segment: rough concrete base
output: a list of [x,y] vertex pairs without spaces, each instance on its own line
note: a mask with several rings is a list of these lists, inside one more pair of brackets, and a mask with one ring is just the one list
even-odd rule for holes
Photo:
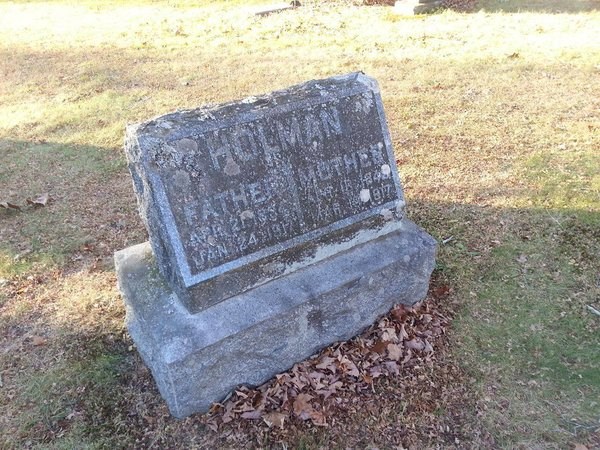
[[427,14],[435,12],[443,8],[443,4],[442,0],[400,0],[395,2],[394,9],[397,14],[409,16],[423,14]]
[[436,12],[443,8],[443,3],[441,0],[426,2],[421,1],[421,5],[415,6],[413,11],[415,15],[422,14],[428,14]]
[[318,263],[228,299],[196,314],[189,314],[159,274],[148,243],[133,246],[116,253],[115,260],[119,284],[127,309],[127,327],[140,353],[152,372],[161,393],[174,416],[182,418],[194,413],[207,411],[213,402],[220,401],[239,384],[258,385],[335,341],[345,340],[357,334],[397,303],[414,304],[425,297],[434,263],[436,244],[433,238],[410,221],[404,220],[401,230],[338,254]]

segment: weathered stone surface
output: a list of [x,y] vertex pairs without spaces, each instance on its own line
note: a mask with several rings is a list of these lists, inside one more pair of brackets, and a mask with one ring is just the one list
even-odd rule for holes
[[420,4],[414,8],[414,14],[427,14],[432,13],[438,11],[443,8],[443,0],[436,0]]
[[205,109],[176,112],[127,129],[126,150],[142,216],[146,223],[159,269],[191,312],[197,312],[236,294],[398,229],[402,216],[404,201],[378,87],[375,80],[359,73],[311,82],[265,96]]
[[442,0],[400,0],[395,2],[394,11],[399,14],[404,15],[412,16],[413,15],[433,13],[445,7]]
[[288,3],[278,3],[269,5],[265,7],[264,6],[259,10],[255,12],[255,15],[262,17],[296,8],[301,6],[299,1],[295,0]]
[[406,218],[396,231],[331,256],[326,259],[232,297],[198,313],[192,314],[180,304],[176,295],[159,273],[149,245],[141,244],[115,254],[117,275],[127,308],[127,325],[140,353],[152,372],[160,390],[174,416],[179,417],[208,410],[212,402],[219,401],[239,384],[258,385],[329,344],[352,337],[397,303],[411,304],[425,296],[434,262],[436,244],[432,238]]

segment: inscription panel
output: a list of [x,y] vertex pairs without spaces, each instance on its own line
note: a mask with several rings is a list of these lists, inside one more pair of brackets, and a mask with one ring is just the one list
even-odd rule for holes
[[227,111],[223,118],[201,110],[182,113],[188,123],[195,118],[201,126],[173,131],[168,121],[153,127],[155,131],[164,128],[165,137],[150,147],[148,157],[156,182],[152,189],[158,191],[165,201],[160,202],[170,235],[184,269],[184,278],[199,282],[218,273],[281,251],[380,213],[386,208],[394,211],[398,203],[402,204],[402,194],[378,91],[373,88],[374,81],[362,75],[353,75],[362,78],[362,84],[348,76],[344,86],[326,86],[326,93],[313,94],[323,87],[315,83],[303,89],[311,94],[275,95],[263,105],[264,99],[255,99],[240,108],[230,105],[217,111]]

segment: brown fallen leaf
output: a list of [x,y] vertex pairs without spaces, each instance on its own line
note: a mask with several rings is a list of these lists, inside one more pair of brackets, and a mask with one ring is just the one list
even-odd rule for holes
[[441,327],[437,326],[435,327],[433,327],[431,331],[432,331],[432,335],[435,337],[440,336],[442,333],[443,335],[443,330]]
[[274,426],[278,427],[283,430],[284,428],[284,423],[287,416],[286,414],[278,412],[272,412],[261,416],[265,422],[270,428]]
[[394,342],[398,340],[396,329],[392,327],[388,327],[388,328],[383,329],[382,338],[382,340],[390,342]]
[[313,398],[313,397],[307,394],[299,394],[294,401],[293,406],[293,410],[295,415],[299,418],[303,420],[307,420],[311,418],[311,414],[315,411],[310,402]]
[[382,340],[380,340],[376,342],[371,349],[372,351],[377,353],[379,354],[383,354],[386,352],[387,346],[388,343]]
[[254,419],[259,419],[262,417],[262,413],[260,410],[256,409],[255,410],[247,411],[241,414],[241,417],[245,419],[251,419],[256,420]]
[[299,389],[297,390],[301,390],[308,384],[308,380],[306,380],[304,376],[299,375],[291,378],[291,383]]
[[448,296],[451,291],[451,289],[448,285],[444,284],[434,287],[433,290],[433,295],[437,298],[442,298]]
[[325,356],[320,359],[320,363],[316,365],[317,370],[318,369],[331,371],[332,373],[336,373],[336,367],[335,363],[336,359],[326,356]]
[[398,304],[392,309],[391,314],[394,319],[399,322],[400,322],[404,321],[405,317],[411,312],[412,308],[409,307],[401,304]]
[[224,409],[224,405],[220,403],[213,403],[210,408],[208,412],[209,414],[213,415],[223,410]]
[[37,336],[33,336],[32,339],[32,344],[35,346],[40,346],[45,345],[47,341],[43,337]]
[[233,409],[235,405],[232,401],[228,401],[226,405],[225,410],[222,417],[222,421],[224,424],[230,422],[234,419],[234,416]]
[[288,373],[283,373],[281,374],[277,374],[275,377],[277,381],[280,385],[283,385],[289,382],[290,376]]
[[325,387],[325,385],[323,381],[322,381],[325,377],[324,373],[313,371],[308,374],[308,378],[312,387],[315,389],[321,389]]
[[356,365],[351,360],[344,356],[343,356],[340,361],[340,369],[346,374],[348,374],[355,377],[359,377],[360,373]]
[[363,373],[361,376],[362,380],[366,383],[370,385],[371,384],[372,384],[374,378],[371,376],[367,374]]
[[343,383],[339,381],[337,381],[332,383],[325,389],[321,389],[316,391],[317,394],[323,396],[324,399],[326,399],[332,395],[336,394],[338,389],[340,389],[343,387]]
[[243,399],[246,399],[248,396],[246,392],[244,392],[244,389],[248,390],[246,389],[248,388],[243,387],[238,390],[235,391],[235,394],[239,395],[237,396]]
[[392,361],[388,361],[384,363],[384,365],[389,372],[395,375],[397,375],[400,373],[400,369],[396,362]]
[[414,338],[408,341],[405,341],[405,346],[410,349],[415,350],[421,350],[425,349],[425,343],[420,339],[418,338]]
[[405,329],[405,325],[403,323],[400,328],[400,333],[399,337],[400,341],[403,341],[408,339],[408,334]]
[[432,320],[433,319],[431,315],[429,314],[423,314],[422,319],[421,319],[423,324],[429,324]]
[[0,201],[0,207],[7,209],[19,210],[20,212],[21,208],[21,207],[15,204],[11,203],[7,201]]
[[432,353],[434,350],[432,346],[429,342],[428,340],[425,340],[424,352],[427,353]]
[[387,347],[388,354],[388,358],[393,361],[397,361],[401,358],[403,353],[403,349],[401,345],[395,344],[388,344]]
[[206,423],[207,427],[214,432],[218,432],[218,427],[217,423],[213,420],[208,420]]
[[588,447],[585,445],[578,443],[576,443],[573,450],[588,450]]
[[321,426],[327,426],[326,418],[323,412],[322,411],[318,411],[313,409],[313,410],[310,414],[311,421],[312,421],[314,425]]
[[29,198],[26,199],[27,204],[31,205],[35,207],[44,206],[48,205],[47,204],[50,200],[51,199],[48,193],[43,193],[33,199]]
[[369,374],[372,378],[376,378],[383,375],[384,373],[381,366],[379,365],[377,366],[375,366],[370,369],[369,370]]

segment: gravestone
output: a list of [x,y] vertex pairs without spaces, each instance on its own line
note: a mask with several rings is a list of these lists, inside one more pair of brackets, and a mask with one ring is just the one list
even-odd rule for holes
[[141,213],[151,241],[115,253],[119,285],[126,305],[128,329],[173,415],[180,417],[205,411],[239,384],[258,385],[331,343],[354,336],[397,303],[412,304],[424,299],[434,262],[436,241],[404,216],[404,199],[377,83],[360,72],[307,83],[267,95],[213,107],[172,113],[128,128],[125,147]]
[[435,13],[445,8],[445,4],[443,0],[400,0],[395,2],[394,6],[394,10],[397,14],[413,16],[414,15]]

